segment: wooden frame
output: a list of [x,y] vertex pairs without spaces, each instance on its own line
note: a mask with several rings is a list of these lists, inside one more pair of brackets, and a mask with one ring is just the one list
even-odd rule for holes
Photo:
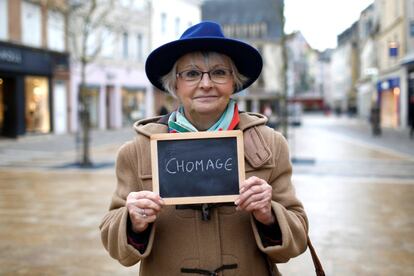
[[[160,194],[160,188],[158,150],[158,142],[160,141],[193,140],[209,139],[232,138],[236,138],[236,155],[238,172],[237,176],[238,180],[238,189],[245,178],[244,154],[243,133],[239,130],[234,130],[230,131],[206,132],[175,133],[152,134],[150,140],[151,150],[151,159],[153,182],[153,191],[158,194]],[[163,197],[164,202],[168,205],[185,204],[211,203],[224,202],[233,202],[239,194],[237,188],[237,193],[229,195],[195,196],[173,197]]]

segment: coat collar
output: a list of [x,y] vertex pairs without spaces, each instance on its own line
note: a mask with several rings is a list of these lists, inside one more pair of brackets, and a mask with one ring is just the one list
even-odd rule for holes
[[[140,120],[134,123],[134,128],[137,133],[149,137],[153,134],[158,133],[164,133],[168,129],[167,122],[169,114],[162,116],[158,116]],[[257,113],[244,112],[240,112],[240,121],[238,125],[238,129],[244,131],[255,126],[266,125],[267,119],[264,115]]]
[[[238,129],[242,130],[244,134],[244,144],[245,158],[253,168],[258,168],[269,162],[271,158],[271,152],[269,144],[264,138],[261,132],[258,128],[260,126],[264,126],[267,121],[266,117],[257,113],[240,112],[240,121],[238,127]],[[149,138],[152,134],[161,133],[165,133],[169,130],[166,121],[167,115],[163,116],[158,116],[138,121],[133,125],[136,132]]]

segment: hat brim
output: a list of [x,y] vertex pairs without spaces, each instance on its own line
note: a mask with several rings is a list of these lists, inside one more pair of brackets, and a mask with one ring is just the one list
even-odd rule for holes
[[182,39],[165,44],[156,49],[148,56],[145,67],[146,73],[148,78],[153,85],[162,91],[166,91],[160,81],[161,77],[169,73],[176,61],[185,54],[196,51],[201,51],[216,52],[224,54],[230,57],[241,74],[248,78],[247,82],[242,86],[244,87],[234,92],[238,92],[250,86],[259,76],[262,70],[263,62],[260,53],[253,47],[248,44],[241,41],[227,38],[207,37],[200,38]]

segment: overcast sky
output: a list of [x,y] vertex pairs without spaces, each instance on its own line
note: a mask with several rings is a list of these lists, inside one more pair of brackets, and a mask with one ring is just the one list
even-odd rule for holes
[[285,0],[285,8],[286,24],[285,29],[287,34],[296,30],[301,31],[310,46],[321,51],[327,48],[336,48],[336,43],[337,35],[352,25],[355,21],[359,19],[360,12],[375,0]]

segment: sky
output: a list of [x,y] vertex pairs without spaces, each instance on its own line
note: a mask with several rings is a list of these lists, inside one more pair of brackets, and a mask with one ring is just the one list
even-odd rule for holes
[[370,5],[375,0],[285,0],[285,12],[286,22],[285,29],[286,33],[290,33],[294,31],[300,31],[312,48],[322,51],[328,48],[336,48],[337,35],[341,33],[359,19],[360,12]]

